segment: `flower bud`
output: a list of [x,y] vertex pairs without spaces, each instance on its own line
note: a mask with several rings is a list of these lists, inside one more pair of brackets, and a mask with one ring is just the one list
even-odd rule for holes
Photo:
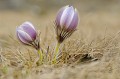
[[62,8],[58,11],[58,12],[55,22],[56,26],[57,38],[59,42],[61,42],[66,38],[70,36],[71,36],[71,34],[75,31],[78,24],[79,19],[77,10],[74,8],[72,7],[74,6],[66,6]]
[[17,31],[17,36],[20,41],[25,44],[30,44],[36,39],[37,33],[33,25],[29,22],[25,22],[17,28],[16,33]]
[[56,21],[55,21],[58,26],[62,28],[69,29],[71,30],[76,29],[76,28],[78,24],[78,15],[77,10],[72,7],[74,6],[66,6],[62,8],[58,11],[58,13],[56,19]]

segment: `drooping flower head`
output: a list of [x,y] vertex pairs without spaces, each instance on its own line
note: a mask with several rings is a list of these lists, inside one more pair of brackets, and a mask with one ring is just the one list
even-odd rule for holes
[[70,35],[71,37],[71,34],[75,31],[78,24],[79,19],[77,10],[75,10],[77,9],[72,6],[68,6],[70,5],[66,6],[62,8],[58,11],[58,13],[56,17],[55,24],[56,27],[55,27],[57,35],[58,42],[61,42],[59,43],[63,42],[63,40],[69,37]]
[[18,27],[16,31],[17,31],[17,36],[20,41],[25,44],[31,44],[36,38],[37,34],[35,29],[33,25],[31,24],[33,23],[28,22],[24,22],[23,24]]

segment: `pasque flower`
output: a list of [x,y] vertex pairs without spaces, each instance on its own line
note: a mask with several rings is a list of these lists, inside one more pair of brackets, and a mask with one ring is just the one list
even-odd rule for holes
[[24,44],[27,45],[34,47],[38,52],[40,59],[39,59],[42,63],[43,56],[42,58],[42,53],[39,43],[40,43],[39,36],[37,33],[37,32],[34,27],[32,23],[28,22],[24,22],[23,24],[18,27],[16,31],[18,39]]
[[70,5],[66,6],[62,8],[59,10],[55,21],[55,25],[57,36],[58,42],[61,42],[59,43],[63,42],[63,40],[69,37],[70,35],[71,37],[71,34],[75,31],[78,24],[79,19],[77,10],[75,10],[77,9],[72,6],[68,6]]
[[58,13],[56,17],[55,24],[55,28],[57,36],[57,42],[55,50],[54,55],[53,63],[56,63],[57,56],[59,51],[60,44],[67,38],[71,36],[71,34],[75,31],[78,24],[79,19],[77,10],[75,10],[77,9],[72,6],[68,6],[70,5],[66,6],[62,8],[58,11]]
[[29,22],[25,22],[17,28],[17,36],[20,41],[25,44],[32,44],[32,42],[34,42],[36,38],[37,34],[35,29],[33,25]]

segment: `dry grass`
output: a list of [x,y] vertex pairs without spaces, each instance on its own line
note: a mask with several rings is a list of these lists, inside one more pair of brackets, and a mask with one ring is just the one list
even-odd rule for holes
[[0,31],[0,79],[120,79],[119,75],[120,71],[120,37],[119,28],[120,24],[119,22],[120,18],[119,13],[102,12],[102,11],[98,12],[88,13],[82,13],[80,14],[81,18],[81,21],[79,25],[78,29],[71,37],[64,41],[62,45],[60,50],[62,54],[62,58],[60,58],[58,65],[50,65],[47,61],[44,65],[38,66],[34,64],[33,63],[36,57],[36,52],[33,48],[29,47],[23,45],[18,42],[14,35],[16,26],[27,20],[31,21],[37,28],[41,30],[41,46],[46,50],[49,45],[49,53],[52,53],[54,49],[56,39],[55,38],[54,28],[52,26],[52,21],[53,21],[55,16],[54,16],[53,12],[46,16],[41,16],[39,17],[32,14],[28,12],[19,13],[13,12],[6,12],[4,11],[0,13],[0,18],[1,16],[0,23],[1,28]]

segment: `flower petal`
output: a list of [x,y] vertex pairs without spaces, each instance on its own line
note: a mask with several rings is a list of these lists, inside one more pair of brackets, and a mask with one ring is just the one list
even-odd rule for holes
[[33,41],[31,37],[26,33],[24,31],[18,30],[17,31],[17,35],[20,41],[26,44],[28,44]]
[[72,20],[70,24],[68,29],[72,29],[70,30],[75,29],[76,29],[77,26],[79,21],[79,18],[77,10],[75,8],[75,12]]
[[60,20],[63,13],[65,9],[69,7],[69,5],[66,6],[62,8],[58,11],[57,16],[55,21],[59,27],[60,25]]
[[18,28],[26,32],[32,39],[33,40],[35,40],[37,35],[36,31],[33,25],[29,22],[26,22],[24,23]]
[[65,9],[61,17],[60,24],[62,27],[62,28],[65,27],[63,28],[68,28],[71,22],[74,15],[74,9],[71,5],[70,7]]

